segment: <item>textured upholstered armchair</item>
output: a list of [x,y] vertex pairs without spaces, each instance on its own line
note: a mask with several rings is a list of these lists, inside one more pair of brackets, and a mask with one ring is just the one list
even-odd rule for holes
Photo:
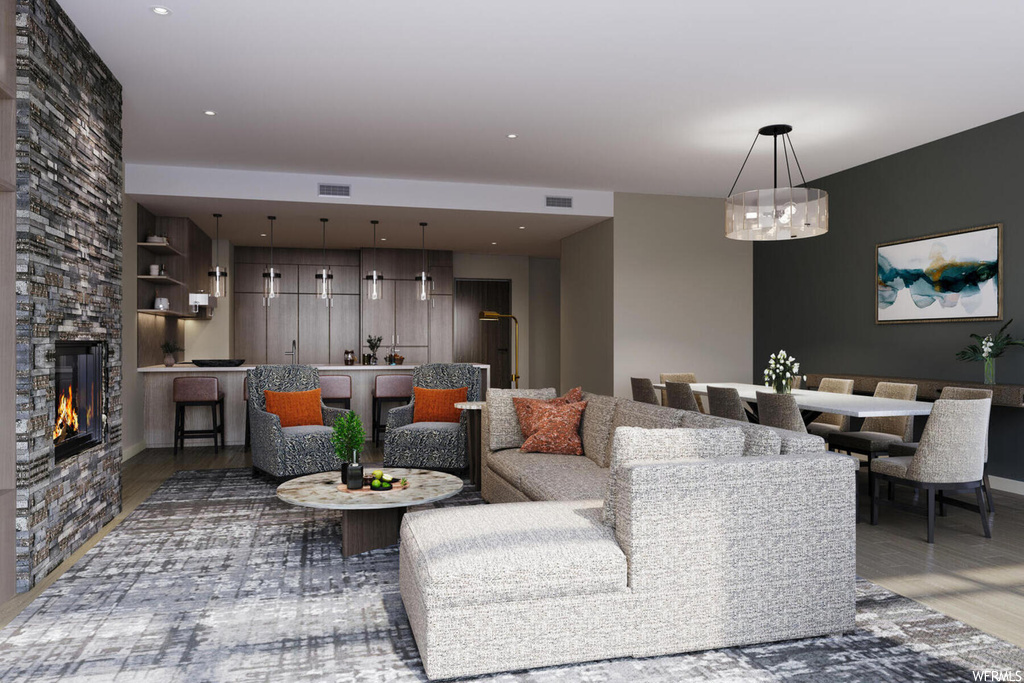
[[[384,462],[385,466],[448,470],[460,470],[468,467],[467,446],[468,417],[464,411],[459,422],[414,422],[415,398],[413,394],[413,400],[407,405],[392,409],[388,412],[384,451]],[[451,389],[468,388],[467,401],[479,401],[481,396],[480,369],[470,364],[444,364],[436,363],[418,366],[413,372],[413,387],[433,389]]]
[[254,475],[262,472],[277,478],[292,477],[340,468],[330,437],[336,416],[349,411],[344,409],[328,407],[321,402],[322,425],[282,427],[279,416],[266,411],[265,390],[285,392],[314,390],[320,387],[319,372],[315,367],[304,365],[263,365],[249,370],[247,374],[248,406],[251,424]]

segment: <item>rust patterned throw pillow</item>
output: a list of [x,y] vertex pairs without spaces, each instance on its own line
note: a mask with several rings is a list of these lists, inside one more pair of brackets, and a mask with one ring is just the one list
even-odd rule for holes
[[563,396],[548,400],[521,398],[516,397],[512,399],[519,421],[521,434],[528,439],[536,430],[534,412],[535,406],[546,405],[562,405],[582,401],[582,387],[576,387],[568,392]]
[[279,415],[282,427],[316,425],[323,426],[323,415],[321,411],[321,388],[307,391],[277,392],[265,389],[264,393],[267,412]]
[[467,401],[468,387],[453,389],[430,389],[418,387],[414,387],[414,403],[413,422],[459,422],[463,410],[455,408],[455,403]]
[[521,448],[522,452],[554,453],[572,455],[583,455],[582,442],[579,433],[579,426],[582,415],[587,405],[587,401],[578,401],[573,403],[535,406],[533,410],[536,429],[534,433],[528,437]]

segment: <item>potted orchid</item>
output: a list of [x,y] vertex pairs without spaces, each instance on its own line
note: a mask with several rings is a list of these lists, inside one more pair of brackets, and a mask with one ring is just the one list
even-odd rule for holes
[[1024,346],[1024,340],[1016,340],[1004,330],[1012,323],[1012,319],[1006,323],[995,333],[991,333],[983,337],[976,334],[969,335],[978,342],[970,345],[958,352],[956,357],[960,360],[969,362],[984,361],[984,384],[995,384],[995,359],[1001,356],[1006,349],[1011,346]]
[[764,384],[773,388],[776,393],[783,394],[790,393],[793,380],[799,373],[799,363],[783,350],[770,356],[768,367],[764,371]]

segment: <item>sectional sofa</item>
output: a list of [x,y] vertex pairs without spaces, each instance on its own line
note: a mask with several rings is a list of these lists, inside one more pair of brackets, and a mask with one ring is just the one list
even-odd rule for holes
[[490,390],[483,416],[482,495],[491,505],[444,508],[407,514],[402,525],[400,559],[401,594],[428,678],[438,679],[620,657],[644,657],[845,632],[854,629],[855,533],[855,462],[826,452],[822,439],[589,393],[582,423],[583,456],[523,453],[512,397],[554,398],[554,390]]

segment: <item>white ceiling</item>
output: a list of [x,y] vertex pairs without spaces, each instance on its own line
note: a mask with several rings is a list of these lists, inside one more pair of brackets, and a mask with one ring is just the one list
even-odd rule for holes
[[471,253],[512,254],[559,258],[561,238],[606,219],[592,216],[567,216],[502,212],[353,205],[331,205],[314,203],[133,195],[138,202],[158,216],[187,216],[212,237],[216,234],[213,213],[221,213],[220,237],[240,246],[269,246],[269,226],[268,215],[275,215],[274,245],[278,247],[321,247],[323,231],[319,218],[327,218],[327,248],[359,248],[372,246],[371,218],[380,221],[377,232],[379,247],[420,249],[422,244],[420,221],[427,222],[425,247]]
[[[1024,3],[1014,0],[967,2],[960,0],[863,0],[841,3],[787,0],[629,2],[584,0],[493,2],[443,0],[374,2],[231,0],[163,0],[174,14],[158,18],[141,0],[59,0],[124,86],[124,151],[128,162],[712,196],[725,196],[758,126],[781,121],[794,125],[793,141],[809,180],[1024,110],[1024,89],[1017,86],[1024,57]],[[770,183],[770,145],[763,141],[738,189]]]

